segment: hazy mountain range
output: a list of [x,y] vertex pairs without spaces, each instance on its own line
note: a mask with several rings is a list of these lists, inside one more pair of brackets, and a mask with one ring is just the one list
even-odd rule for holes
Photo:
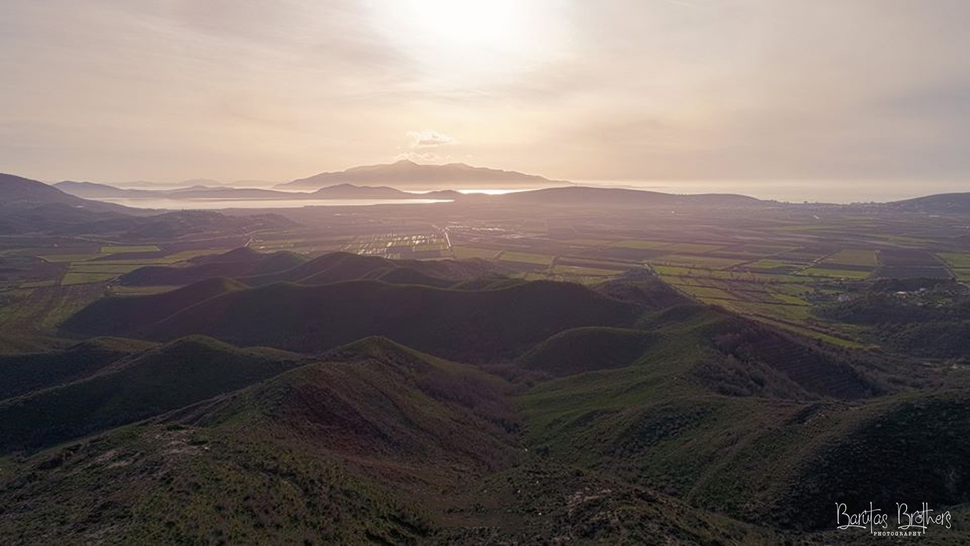
[[[351,200],[374,199],[385,200],[404,199],[471,200],[489,203],[645,207],[662,206],[735,207],[776,206],[780,203],[737,194],[692,194],[684,195],[642,190],[571,185],[518,191],[501,195],[462,194],[454,189],[415,193],[388,186],[371,186],[342,182],[317,188],[313,191],[284,191],[265,189],[202,185],[164,190],[128,189],[100,183],[65,181],[51,185],[11,175],[1,175],[0,197],[4,198],[4,205],[59,204],[80,211],[144,213],[138,210],[98,201],[98,199],[245,200],[268,200],[267,208],[272,208],[272,200]],[[464,182],[452,181],[460,185],[475,180],[486,181],[489,176],[506,176],[508,180],[541,180],[545,185],[558,183],[544,178],[507,171],[470,167],[463,165],[420,165],[403,161],[390,165],[354,168],[340,173],[327,173],[281,185],[280,188],[312,187],[329,179],[338,180],[347,173],[360,179],[375,179],[399,173],[399,186],[418,185],[418,172],[428,172],[432,182],[442,182],[455,173],[467,173]],[[865,206],[885,206],[895,210],[936,214],[959,213],[970,211],[970,193],[949,193]]]
[[460,163],[441,165],[421,165],[408,160],[403,160],[390,164],[354,167],[340,172],[327,172],[279,185],[280,188],[295,189],[310,189],[324,187],[342,183],[365,184],[384,184],[403,189],[412,189],[425,190],[436,188],[463,189],[480,189],[484,188],[507,189],[532,189],[569,184],[567,182],[550,180],[541,176],[525,174],[517,172],[470,166]]
[[334,199],[453,199],[461,195],[456,191],[436,191],[423,194],[410,193],[386,186],[358,186],[350,184],[339,184],[322,188],[312,192],[279,191],[266,189],[198,185],[190,187],[166,190],[125,189],[98,183],[65,181],[53,185],[59,189],[75,196],[91,199],[204,199],[287,200],[306,199],[311,200]]

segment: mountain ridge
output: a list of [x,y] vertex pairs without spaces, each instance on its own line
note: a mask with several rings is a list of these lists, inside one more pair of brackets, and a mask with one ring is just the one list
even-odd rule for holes
[[491,183],[490,187],[506,186],[512,188],[531,188],[568,183],[561,181],[555,181],[536,175],[531,175],[518,172],[481,167],[473,167],[463,163],[453,163],[441,165],[418,164],[408,160],[403,160],[390,164],[384,164],[360,166],[337,172],[324,172],[308,177],[277,185],[278,188],[317,188],[339,183],[380,183],[394,186],[424,189],[440,188],[451,182],[451,187],[459,189],[481,188],[483,183]]

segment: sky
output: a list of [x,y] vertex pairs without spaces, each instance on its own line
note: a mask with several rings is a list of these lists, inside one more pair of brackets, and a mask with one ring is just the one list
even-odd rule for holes
[[0,170],[43,180],[288,180],[359,165],[385,163],[405,158],[428,163],[462,162],[571,180],[643,180],[858,181],[878,190],[881,184],[916,184],[970,192],[970,2],[962,0],[38,0],[4,0],[0,25]]

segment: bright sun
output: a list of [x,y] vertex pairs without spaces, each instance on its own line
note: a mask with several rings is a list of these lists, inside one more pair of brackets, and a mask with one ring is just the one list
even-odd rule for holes
[[517,39],[520,32],[520,28],[523,3],[515,0],[402,0],[401,4],[407,18],[428,38],[442,42],[443,47],[456,47],[499,49],[504,49]]
[[399,45],[402,51],[412,57],[434,77],[464,79],[504,73],[536,57],[547,44],[541,32],[545,16],[539,17],[544,0],[396,0],[382,4],[378,19],[385,33]]

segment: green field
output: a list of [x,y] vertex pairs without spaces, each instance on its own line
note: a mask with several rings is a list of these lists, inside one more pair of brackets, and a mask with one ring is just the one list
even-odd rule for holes
[[812,267],[802,271],[801,274],[815,276],[819,276],[835,278],[840,278],[856,280],[863,280],[867,278],[872,274],[868,271],[857,271],[851,270],[833,269],[822,267]]
[[65,274],[61,281],[61,286],[68,286],[72,285],[96,283],[110,280],[118,276],[116,274],[106,273],[94,273],[70,272]]
[[878,255],[875,250],[861,249],[844,249],[823,260],[823,263],[828,263],[848,265],[876,267],[878,264]]
[[620,272],[616,270],[588,267],[564,265],[556,265],[552,270],[553,274],[584,276],[610,276],[618,274]]
[[955,253],[943,252],[936,254],[942,259],[952,268],[963,269],[970,269],[970,253]]
[[48,254],[37,256],[45,261],[52,263],[63,263],[81,261],[85,261],[100,257],[103,255],[96,253],[91,254]]
[[161,250],[157,245],[110,245],[106,246],[101,246],[101,254],[126,253],[138,253],[157,252]]
[[664,251],[683,253],[703,253],[712,251],[723,247],[724,245],[705,244],[693,243],[675,243],[663,247]]
[[650,260],[651,263],[661,263],[679,265],[690,265],[698,267],[719,269],[728,268],[744,262],[738,259],[688,255],[666,255]]
[[614,246],[610,240],[604,239],[571,239],[563,241],[567,244],[581,246]]
[[551,265],[555,257],[551,255],[531,253],[506,251],[499,257],[500,261],[504,261],[542,265]]
[[732,294],[718,288],[699,286],[692,286],[682,285],[677,287],[682,291],[693,297],[704,299],[708,298],[715,299],[734,299]]
[[644,250],[659,248],[669,244],[668,242],[649,241],[639,240],[621,240],[610,244],[609,246],[619,248],[639,249]]
[[500,251],[496,250],[472,247],[457,246],[453,246],[452,249],[456,259],[471,259],[475,258],[484,259],[494,259]]
[[746,264],[743,266],[744,268],[759,269],[782,269],[791,270],[798,269],[805,266],[806,264],[797,262],[774,259],[763,259]]

